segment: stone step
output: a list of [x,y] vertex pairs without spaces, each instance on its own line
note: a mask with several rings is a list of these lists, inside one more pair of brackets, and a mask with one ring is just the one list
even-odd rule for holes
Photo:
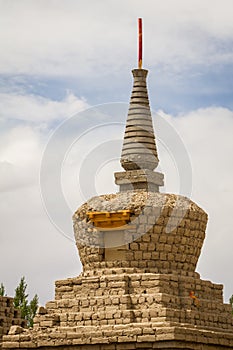
[[148,132],[153,133],[153,128],[152,126],[148,126],[144,125],[145,126],[126,126],[125,133],[132,132],[130,131],[135,132]]
[[126,150],[131,149],[131,150],[140,148],[142,149],[146,149],[144,150],[148,149],[152,151],[156,150],[155,149],[155,145],[153,143],[141,142],[142,143],[136,142],[132,142],[128,143],[124,143],[123,146],[123,150]]

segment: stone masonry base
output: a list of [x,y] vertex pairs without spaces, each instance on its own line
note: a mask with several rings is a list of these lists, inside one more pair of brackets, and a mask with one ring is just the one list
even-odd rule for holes
[[[233,349],[233,321],[229,304],[222,303],[222,286],[201,280],[197,273],[170,274],[134,273],[129,270],[124,272],[120,269],[104,275],[99,270],[99,276],[81,276],[56,282],[56,291],[55,300],[48,302],[36,317],[33,329],[24,330],[19,334],[3,336],[3,349],[31,349],[35,348],[48,349],[71,349],[115,350],[132,349],[191,349],[195,350],[214,349]],[[195,291],[195,295],[198,300],[198,305],[190,296],[190,290]]]

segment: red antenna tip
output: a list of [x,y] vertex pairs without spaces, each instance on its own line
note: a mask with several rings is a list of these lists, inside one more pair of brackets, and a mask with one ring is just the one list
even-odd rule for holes
[[142,18],[138,18],[138,68],[141,69],[142,67]]

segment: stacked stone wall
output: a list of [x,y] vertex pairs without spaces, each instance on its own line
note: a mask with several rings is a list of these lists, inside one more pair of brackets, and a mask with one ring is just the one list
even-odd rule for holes
[[[179,339],[185,342],[197,341],[205,348],[203,344],[210,346],[216,343],[217,337],[219,346],[233,346],[233,320],[230,316],[231,308],[229,304],[223,304],[222,291],[222,286],[201,280],[197,272],[191,277],[186,275],[172,274],[134,273],[130,270],[124,271],[115,269],[106,271],[106,275],[88,276],[84,273],[80,277],[65,280],[57,281],[55,290],[56,294],[55,300],[47,303],[45,307],[40,309],[34,320],[33,330],[14,335],[4,336],[4,348],[15,348],[18,343],[20,348],[50,346],[76,346],[84,344],[96,344],[115,343],[114,345],[131,342],[140,343]],[[193,289],[199,301],[198,307],[188,293]],[[137,346],[131,344],[133,350]],[[198,347],[190,347],[190,349],[198,349]],[[179,330],[182,324],[182,332]],[[117,347],[111,349],[120,349]]]
[[0,349],[1,347],[2,341],[2,337],[8,333],[12,325],[23,327],[26,327],[26,321],[21,318],[21,314],[19,309],[14,308],[13,303],[13,298],[0,296]]
[[[81,278],[57,282],[56,285],[56,301],[47,304],[48,313],[52,313],[54,310],[59,309],[61,313],[66,313],[69,309],[69,315],[77,313],[79,314],[73,321],[73,326],[89,324],[90,325],[101,325],[100,319],[104,319],[104,324],[124,324],[126,316],[130,314],[133,322],[156,322],[165,321],[181,323],[187,323],[202,326],[209,328],[222,328],[232,330],[233,323],[233,319],[229,317],[231,308],[229,304],[223,304],[222,289],[222,285],[214,284],[208,281],[202,281],[197,273],[195,277],[172,275],[150,274],[120,274],[119,271],[116,275],[112,275],[91,277],[83,277],[84,284]],[[199,303],[197,307],[193,300],[189,295],[190,291],[195,291],[195,295]],[[117,312],[113,318],[113,308]],[[95,314],[95,318],[91,317]]]

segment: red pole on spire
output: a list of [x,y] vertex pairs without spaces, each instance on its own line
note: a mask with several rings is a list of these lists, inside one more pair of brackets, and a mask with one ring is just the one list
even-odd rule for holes
[[141,69],[142,69],[142,18],[138,18],[138,68]]

